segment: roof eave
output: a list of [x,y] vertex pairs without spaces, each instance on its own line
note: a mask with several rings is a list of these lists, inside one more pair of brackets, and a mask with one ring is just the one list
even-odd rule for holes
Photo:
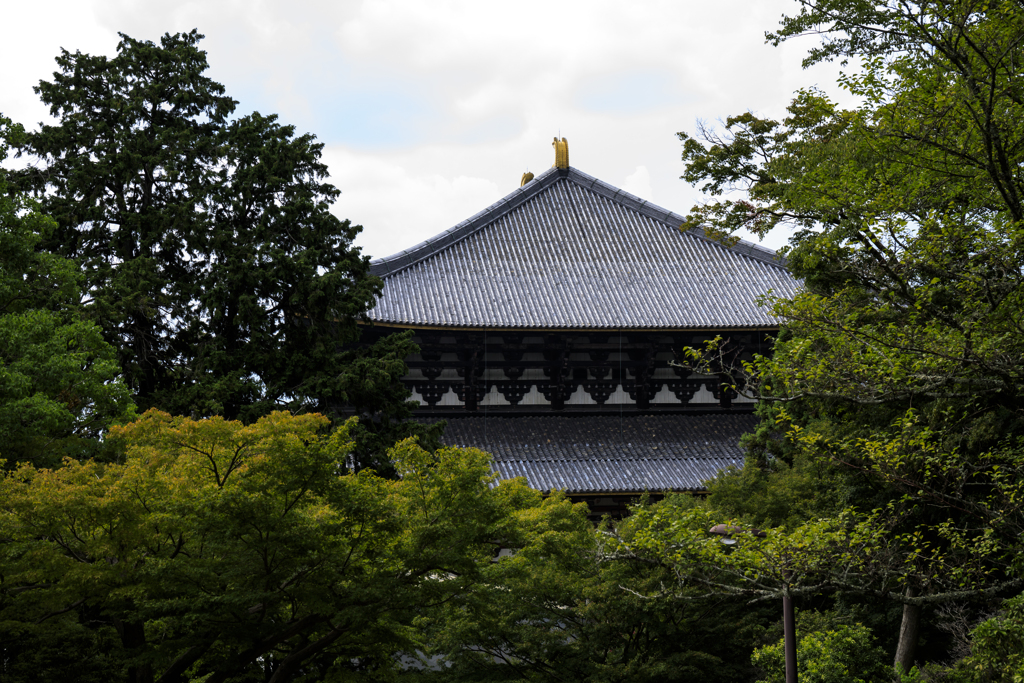
[[457,332],[517,332],[558,333],[571,332],[575,333],[624,331],[657,333],[680,332],[695,332],[700,331],[717,332],[740,331],[744,332],[775,331],[779,329],[779,324],[737,325],[726,326],[716,325],[702,325],[647,327],[613,326],[553,326],[549,327],[537,326],[494,326],[476,325],[472,326],[415,324],[398,321],[369,320],[360,324],[368,324],[374,326],[419,330],[431,330]]

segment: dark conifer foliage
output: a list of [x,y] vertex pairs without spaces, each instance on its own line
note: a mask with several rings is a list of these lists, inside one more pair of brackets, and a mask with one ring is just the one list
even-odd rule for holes
[[277,407],[324,410],[346,401],[337,381],[344,364],[341,347],[358,339],[357,321],[374,301],[380,282],[368,273],[368,262],[351,243],[360,228],[333,216],[328,209],[340,192],[328,182],[320,142],[260,113],[232,118],[237,103],[225,94],[225,88],[206,76],[207,56],[198,46],[202,36],[196,32],[164,36],[158,44],[123,35],[113,58],[62,51],[52,81],[42,81],[36,90],[59,122],[29,134],[20,151],[38,160],[18,181],[37,195],[42,207],[59,225],[41,247],[78,261],[84,271],[88,313],[118,350],[121,368],[141,410],[156,406],[173,413],[200,416],[216,414],[250,421]]

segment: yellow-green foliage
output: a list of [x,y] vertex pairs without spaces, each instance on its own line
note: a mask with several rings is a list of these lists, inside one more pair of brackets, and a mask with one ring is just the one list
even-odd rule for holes
[[[803,683],[888,683],[893,677],[892,669],[886,665],[887,656],[883,650],[873,644],[870,630],[862,625],[840,625],[834,629],[810,632],[799,636],[797,645],[798,679]],[[756,649],[751,660],[763,673],[758,683],[782,683],[786,680],[784,646],[781,641]]]
[[[468,588],[502,542],[520,533],[518,515],[539,504],[539,496],[519,481],[495,484],[484,452],[449,448],[429,454],[410,440],[398,444],[390,454],[402,478],[385,480],[369,470],[351,473],[345,463],[353,445],[347,434],[352,421],[330,434],[325,416],[274,413],[249,426],[217,418],[193,420],[151,410],[135,423],[110,430],[109,438],[124,451],[122,463],[72,462],[52,471],[23,465],[0,479],[0,577],[0,636],[9,662],[30,661],[30,651],[67,634],[98,634],[118,644],[111,655],[122,668],[149,667],[157,677],[169,671],[213,676],[211,680],[275,668],[316,665],[324,670],[391,667],[393,652],[417,648],[408,626],[421,611]],[[111,673],[109,661],[94,673],[98,680]]]

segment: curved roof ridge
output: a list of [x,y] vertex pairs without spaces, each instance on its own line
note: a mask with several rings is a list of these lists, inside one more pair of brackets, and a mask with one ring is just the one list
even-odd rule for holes
[[[531,181],[474,215],[451,228],[396,254],[372,260],[370,266],[371,273],[381,277],[393,274],[432,256],[472,235],[536,196],[563,178],[660,223],[677,228],[685,221],[685,217],[654,204],[572,167],[561,169],[552,167],[538,175]],[[774,251],[748,241],[742,240],[731,246],[707,237],[702,228],[690,228],[686,234],[746,257],[752,258],[772,266],[785,269],[785,258]]]
[[534,179],[476,214],[452,227],[410,248],[389,256],[371,260],[370,267],[371,273],[382,277],[403,269],[433,255],[471,235],[536,195],[565,175],[565,171],[551,168],[534,177]]

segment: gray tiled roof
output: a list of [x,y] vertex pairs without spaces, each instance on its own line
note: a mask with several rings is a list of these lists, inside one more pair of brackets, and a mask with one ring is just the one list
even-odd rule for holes
[[696,329],[776,326],[777,322],[755,303],[769,289],[782,296],[792,295],[798,286],[773,251],[743,241],[732,247],[705,238],[700,230],[680,231],[684,216],[671,213],[572,168],[549,170],[479,214],[412,249],[371,263],[371,271],[384,278],[384,292],[369,317],[380,323],[450,327],[582,329]]
[[654,415],[642,416],[567,416],[473,417],[449,419],[443,438],[446,445],[479,448],[492,454],[494,469],[501,478],[525,477],[531,487],[547,492],[553,489],[564,489],[571,493],[598,493],[702,490],[707,480],[729,466],[742,466],[743,454],[737,443],[741,435],[754,429],[757,418],[749,414]]

